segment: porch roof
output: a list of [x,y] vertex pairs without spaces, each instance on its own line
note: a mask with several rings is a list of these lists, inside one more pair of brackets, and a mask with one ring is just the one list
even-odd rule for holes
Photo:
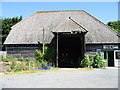
[[85,28],[79,24],[74,20],[70,17],[68,18],[61,23],[54,29],[51,31],[54,33],[72,33],[77,32],[78,33],[87,32],[87,29]]

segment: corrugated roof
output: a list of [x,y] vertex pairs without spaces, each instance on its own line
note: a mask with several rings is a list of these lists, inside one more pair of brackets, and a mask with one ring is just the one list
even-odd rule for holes
[[[60,27],[59,31],[72,31],[78,29],[77,26],[81,25],[83,27],[88,30],[87,34],[85,35],[85,39],[86,43],[120,43],[120,41],[118,41],[118,37],[116,32],[114,31],[109,27],[91,15],[86,12],[82,10],[66,10],[64,11],[43,11],[37,12],[25,19],[21,21],[12,27],[12,29],[4,43],[5,44],[38,44],[38,42],[42,43],[43,33],[43,29],[44,27],[45,35],[45,41],[46,43],[50,43],[54,36],[54,35],[51,31],[56,29]],[[70,17],[75,20],[74,21],[78,23],[80,25],[75,25],[69,20],[67,19]],[[81,31],[84,29],[82,28],[78,30],[82,30]],[[60,26],[65,25],[62,27]],[[66,26],[67,25],[69,26]]]

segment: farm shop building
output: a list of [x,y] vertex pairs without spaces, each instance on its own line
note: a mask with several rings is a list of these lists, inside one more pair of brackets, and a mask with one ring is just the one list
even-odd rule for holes
[[[91,15],[86,12],[82,10],[66,10],[64,11],[41,11],[37,12],[13,26],[12,29],[4,43],[6,47],[7,55],[12,56],[16,58],[19,58],[23,56],[25,58],[31,57],[35,57],[36,55],[36,49],[41,49],[41,51],[45,43],[51,48],[55,50],[55,61],[53,62],[56,66],[61,67],[78,67],[80,62],[83,58],[85,53],[91,56],[96,54],[96,52],[101,54],[101,55],[106,61],[108,66],[117,66],[117,64],[115,64],[120,57],[119,50],[120,48],[119,43],[120,45],[119,37],[118,33],[113,30],[108,26],[103,23]],[[118,56],[117,57],[117,58],[114,57]]]

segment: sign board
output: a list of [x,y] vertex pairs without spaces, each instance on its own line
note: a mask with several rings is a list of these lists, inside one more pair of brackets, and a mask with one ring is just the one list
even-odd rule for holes
[[103,49],[118,49],[118,45],[103,45]]

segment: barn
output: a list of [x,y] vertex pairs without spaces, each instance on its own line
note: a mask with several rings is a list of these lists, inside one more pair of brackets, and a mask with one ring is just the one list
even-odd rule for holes
[[116,57],[115,51],[117,54],[118,59],[120,56],[118,52],[120,48],[119,43],[120,45],[119,37],[120,35],[109,27],[96,18],[85,11],[83,10],[65,10],[61,11],[39,11],[26,18],[18,23],[12,27],[10,32],[4,43],[7,53],[8,56],[12,56],[16,58],[25,57],[23,58],[34,57],[36,56],[36,49],[41,49],[41,51],[43,46],[44,48],[44,44],[46,44],[51,48],[55,50],[55,59],[54,64],[59,67],[78,67],[79,65],[80,60],[82,60],[84,56],[84,54],[89,54],[87,55],[92,56],[97,53],[101,54],[102,58],[106,60],[108,66],[115,66],[115,55]]

